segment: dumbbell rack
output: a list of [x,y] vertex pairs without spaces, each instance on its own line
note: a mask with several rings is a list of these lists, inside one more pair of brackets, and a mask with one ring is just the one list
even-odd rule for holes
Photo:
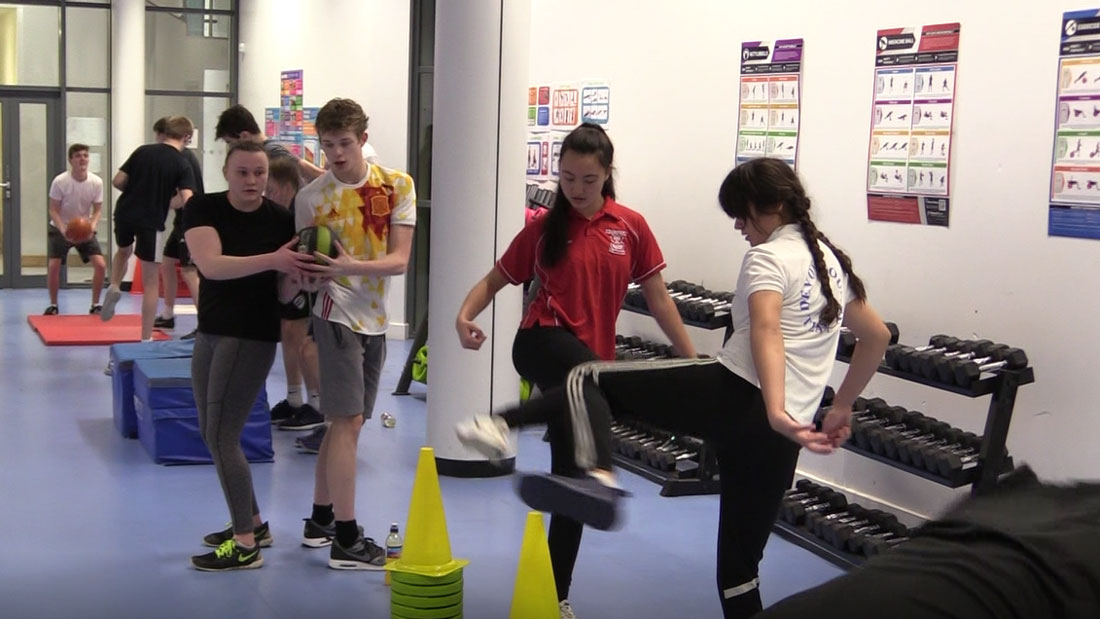
[[[978,466],[962,471],[952,477],[946,477],[863,450],[850,441],[842,448],[952,489],[970,485],[972,494],[978,494],[994,488],[1000,474],[1004,471],[1007,458],[1006,442],[1015,403],[1018,386],[1034,383],[1034,372],[1030,366],[1021,370],[1004,370],[974,382],[968,387],[949,385],[893,369],[883,363],[878,367],[878,373],[972,398],[991,395],[982,441]],[[865,562],[864,557],[831,547],[802,528],[777,520],[772,530],[785,539],[843,568],[855,567]],[[850,362],[850,357],[838,355],[837,360],[846,363]]]
[[[698,455],[699,467],[696,478],[677,478],[672,474],[652,468],[641,462],[617,453],[613,454],[613,460],[619,468],[632,472],[661,486],[660,495],[668,497],[706,495],[720,493],[720,484],[717,478],[717,461],[713,449],[705,441]],[[714,318],[714,322],[706,323],[682,318],[684,324],[702,329],[711,330],[725,329],[724,340],[728,339],[733,330],[731,316],[728,312]],[[649,311],[623,304],[622,310],[648,316],[653,316]]]

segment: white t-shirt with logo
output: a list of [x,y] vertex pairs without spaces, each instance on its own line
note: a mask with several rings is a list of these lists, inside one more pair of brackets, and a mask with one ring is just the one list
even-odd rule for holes
[[[91,218],[94,204],[103,202],[103,183],[100,177],[90,172],[84,181],[76,181],[68,170],[54,178],[49,191],[49,198],[58,200],[60,204],[60,219],[67,224],[71,219],[78,217]],[[49,225],[54,225],[52,219]]]
[[803,237],[800,224],[788,224],[775,230],[766,242],[752,248],[745,254],[731,308],[734,332],[717,356],[719,362],[739,376],[759,387],[759,380],[751,349],[748,299],[756,291],[775,291],[782,295],[780,327],[785,349],[785,409],[792,418],[801,423],[811,423],[820,405],[820,401],[834,365],[844,307],[852,299],[847,277],[834,254],[824,243],[818,242],[824,256],[833,295],[841,304],[841,315],[833,325],[822,325],[818,320],[826,302],[813,263],[813,258]]

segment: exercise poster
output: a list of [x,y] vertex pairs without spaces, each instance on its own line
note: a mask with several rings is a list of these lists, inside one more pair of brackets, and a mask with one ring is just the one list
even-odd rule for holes
[[736,163],[763,156],[779,158],[795,168],[797,159],[800,118],[800,81],[803,39],[746,42],[742,43],[738,133],[736,151]]
[[581,123],[594,123],[606,128],[610,125],[612,90],[608,80],[587,80],[574,82],[563,82],[530,86],[528,92],[528,130],[526,178],[532,182],[557,180],[558,175],[558,163],[563,138]]
[[303,157],[316,165],[323,167],[323,155],[315,125],[316,118],[320,108],[303,108],[302,113],[303,117],[302,126],[302,141]]
[[1100,10],[1064,12],[1061,28],[1055,131],[1049,203],[1048,235],[1100,239]]
[[280,92],[280,119],[281,129],[279,133],[280,138],[294,141],[302,136],[303,116],[303,70],[281,71],[280,78],[281,83]]
[[267,137],[274,139],[279,137],[280,133],[280,108],[272,108],[265,108],[264,121],[264,132]]
[[952,23],[909,28],[879,30],[876,37],[876,57],[867,174],[868,218],[873,220],[945,226],[949,224],[950,161],[960,25]]

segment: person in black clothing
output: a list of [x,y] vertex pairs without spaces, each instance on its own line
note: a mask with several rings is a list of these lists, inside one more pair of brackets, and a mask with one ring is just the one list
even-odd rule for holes
[[304,158],[298,157],[276,141],[263,133],[251,112],[242,105],[237,104],[226,109],[219,117],[215,130],[215,139],[221,139],[231,146],[239,141],[251,141],[261,144],[270,161],[280,158],[288,158],[294,160],[304,185],[309,182],[321,176],[326,171]]
[[121,293],[120,288],[130,255],[135,254],[142,263],[143,304],[141,337],[143,341],[151,341],[159,292],[158,277],[167,219],[170,210],[181,208],[194,192],[195,182],[190,167],[180,153],[185,141],[193,134],[193,124],[187,117],[175,116],[167,119],[164,143],[143,145],[134,151],[116,174],[111,184],[123,192],[115,206],[115,238],[117,249],[111,267],[111,279],[100,316],[104,322],[112,318]]
[[314,258],[292,250],[296,242],[293,214],[262,196],[268,172],[268,160],[260,145],[246,142],[230,147],[224,172],[230,190],[193,198],[184,210],[185,237],[201,276],[198,332],[192,362],[192,381],[202,437],[210,451],[233,519],[230,528],[204,536],[204,543],[217,548],[211,553],[191,557],[194,568],[213,571],[259,568],[263,562],[258,547],[271,545],[269,526],[262,521],[253,491],[249,466],[240,446],[240,437],[250,411],[274,361],[280,330],[279,303],[289,301],[300,287],[300,266]]
[[[181,268],[181,273],[190,293],[193,301],[198,307],[199,279],[197,270],[192,262],[183,236],[182,219],[182,209],[177,209],[174,214],[172,228],[163,249],[163,260],[161,264],[161,277],[164,293],[164,311],[154,319],[154,328],[173,329],[175,325],[174,307],[178,291],[178,283],[175,273],[177,263]],[[193,189],[195,195],[203,195],[205,191],[200,162],[190,147],[191,137],[187,137],[180,153],[190,166],[195,183]],[[154,123],[153,128],[157,142],[164,142],[168,117],[163,117]],[[181,339],[192,339],[196,332],[192,331]]]
[[817,587],[792,596],[756,615],[757,619],[850,619],[862,617],[888,617],[892,619],[1021,619],[1044,618],[1089,619],[1100,617],[1100,483],[1081,483],[1063,486],[1042,483],[1030,469],[1024,466],[1006,477],[989,493],[963,499],[942,516],[918,528],[910,541],[867,562],[864,566]]

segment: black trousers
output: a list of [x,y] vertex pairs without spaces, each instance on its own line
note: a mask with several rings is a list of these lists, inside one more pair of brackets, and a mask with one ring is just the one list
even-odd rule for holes
[[524,420],[552,411],[568,411],[568,418],[559,424],[568,435],[561,444],[573,448],[574,470],[610,464],[610,419],[620,415],[709,441],[717,450],[721,486],[717,557],[717,581],[725,618],[749,617],[761,610],[758,583],[758,567],[783,495],[792,482],[800,447],[772,430],[768,425],[761,391],[714,360],[611,362],[584,363],[569,374],[565,386],[544,391],[540,397],[509,413],[513,419]]
[[[536,385],[544,393],[561,387],[571,370],[582,363],[597,360],[596,354],[567,329],[555,327],[535,327],[518,331],[513,344],[513,362],[518,373]],[[529,401],[531,405],[509,410],[500,415],[513,427],[547,423],[551,452],[551,472],[560,475],[579,475],[574,462],[568,411],[536,396]],[[548,536],[548,544],[559,601],[567,599],[584,526],[577,521],[558,515],[551,515]]]

